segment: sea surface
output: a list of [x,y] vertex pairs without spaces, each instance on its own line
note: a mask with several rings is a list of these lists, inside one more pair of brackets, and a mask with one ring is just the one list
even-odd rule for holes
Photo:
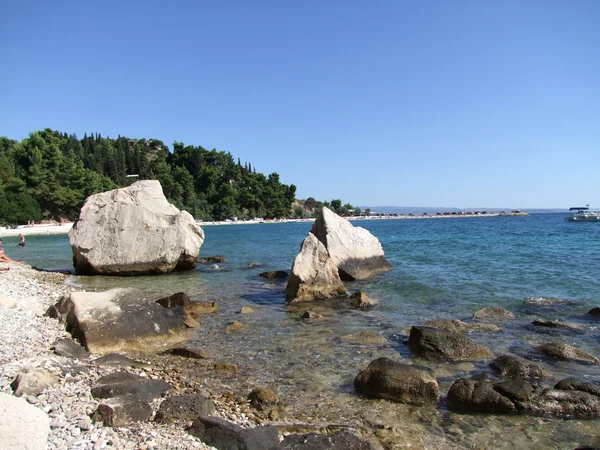
[[[413,356],[406,344],[407,329],[432,319],[447,318],[469,321],[474,312],[486,306],[499,306],[514,312],[518,319],[502,324],[502,333],[471,333],[470,338],[490,348],[495,354],[512,353],[540,363],[554,375],[547,386],[569,375],[600,382],[600,366],[548,360],[534,350],[535,345],[558,340],[600,357],[600,322],[585,313],[600,303],[600,223],[565,223],[563,214],[536,214],[526,217],[483,217],[397,220],[391,219],[361,220],[353,223],[367,229],[379,239],[394,270],[365,281],[346,283],[350,292],[362,290],[381,302],[376,308],[366,311],[352,309],[345,300],[287,306],[285,302],[284,281],[264,280],[258,273],[270,270],[289,270],[304,238],[312,227],[311,223],[274,223],[243,225],[206,226],[201,256],[225,255],[227,263],[199,265],[194,272],[132,278],[71,276],[68,282],[89,290],[133,286],[157,299],[182,290],[194,300],[213,300],[219,303],[219,314],[200,317],[201,324],[192,344],[203,348],[223,362],[233,362],[241,368],[237,376],[227,379],[227,388],[243,391],[255,385],[268,386],[281,394],[289,414],[307,421],[349,423],[378,430],[376,434],[388,448],[420,447],[433,448],[574,448],[581,445],[600,445],[600,420],[573,420],[560,418],[452,413],[442,400],[436,408],[418,408],[362,398],[355,394],[352,382],[357,373],[380,355],[425,365],[435,369],[443,396],[456,378],[483,373],[494,376],[485,361],[473,363],[433,363]],[[46,269],[72,270],[71,251],[67,236],[28,236],[26,248],[8,251],[9,256]],[[531,325],[532,319],[560,319],[582,325],[585,331],[545,329]],[[365,330],[387,338],[382,345],[359,345],[345,337]],[[220,331],[234,319],[245,324],[244,331],[229,335]],[[307,321],[299,318],[306,309],[323,314],[323,319]],[[255,309],[253,314],[239,314],[243,305]],[[247,268],[253,262],[262,263],[260,267]]]

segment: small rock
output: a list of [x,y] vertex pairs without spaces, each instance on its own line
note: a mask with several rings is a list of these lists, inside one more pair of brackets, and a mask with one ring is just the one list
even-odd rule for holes
[[244,324],[238,321],[234,321],[230,323],[229,323],[226,327],[222,329],[222,332],[227,333],[232,333],[241,331],[245,328]]
[[210,359],[210,355],[204,351],[200,349],[196,348],[175,348],[169,350],[166,352],[174,355],[183,357],[199,359]]
[[365,331],[359,333],[346,335],[341,337],[341,340],[357,344],[365,345],[378,344],[382,344],[387,342],[387,339],[384,337],[376,334],[369,331]]
[[600,307],[595,307],[588,311],[588,315],[589,314],[596,317],[600,317]]
[[227,261],[226,257],[221,255],[216,255],[214,256],[210,256],[199,258],[197,259],[198,263],[226,263]]
[[237,365],[229,363],[221,363],[217,362],[213,366],[216,371],[227,373],[237,373],[238,369]]
[[243,306],[240,311],[240,314],[250,314],[255,312],[256,311],[252,308],[247,306]]
[[569,322],[565,322],[557,320],[549,320],[537,319],[532,322],[533,325],[546,327],[553,328],[563,328],[577,330],[584,330],[585,326]]
[[380,303],[377,300],[373,299],[365,292],[361,291],[357,291],[350,296],[351,304],[356,307],[363,309],[371,308]]
[[268,279],[282,279],[288,277],[288,272],[284,271],[267,271],[269,272],[264,272],[258,275],[260,276],[260,277]]
[[551,357],[563,360],[570,360],[589,363],[600,364],[600,360],[594,356],[576,348],[563,343],[555,342],[550,342],[537,347],[535,349]]
[[264,411],[269,410],[275,407],[279,404],[279,399],[277,395],[271,390],[261,387],[257,387],[248,395],[248,399],[250,402],[251,406],[260,411]]
[[300,317],[303,319],[317,319],[322,317],[322,315],[312,311],[305,311]]
[[505,320],[512,320],[516,319],[515,315],[511,312],[503,308],[497,307],[485,307],[473,313],[473,319],[478,320],[498,320],[496,321]]

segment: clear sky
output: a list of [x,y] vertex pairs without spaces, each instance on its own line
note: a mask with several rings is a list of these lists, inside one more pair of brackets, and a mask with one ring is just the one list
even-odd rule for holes
[[443,0],[435,1],[371,0],[133,1],[3,1],[0,7],[0,135],[20,140],[30,132],[47,127],[83,136],[84,132],[160,139],[171,147],[174,141],[227,151],[266,174],[277,171],[284,183],[297,185],[297,198],[337,199],[362,206],[529,207],[566,207],[584,203],[600,206],[600,0]]

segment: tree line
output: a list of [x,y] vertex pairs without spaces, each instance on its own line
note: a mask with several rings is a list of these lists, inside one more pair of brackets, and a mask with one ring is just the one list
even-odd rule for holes
[[154,139],[105,138],[98,134],[85,135],[81,140],[75,135],[47,129],[31,133],[20,142],[0,136],[0,224],[21,224],[46,218],[75,220],[83,203],[89,195],[129,185],[136,180],[154,179],[159,181],[168,200],[179,208],[187,210],[198,220],[222,220],[233,217],[244,218],[260,217],[269,218],[285,217],[292,214],[292,205],[295,200],[296,186],[283,184],[276,172],[266,176],[247,163],[242,164],[229,153],[175,142],[172,153],[162,141]]

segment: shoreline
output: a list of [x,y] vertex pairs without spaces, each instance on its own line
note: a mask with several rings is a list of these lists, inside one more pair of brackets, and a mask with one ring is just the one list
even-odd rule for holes
[[[440,219],[478,218],[489,217],[524,217],[530,215],[526,213],[489,213],[483,214],[439,214],[417,215],[404,214],[396,215],[375,215],[370,217],[354,216],[344,218],[351,221],[392,220]],[[55,235],[58,234],[68,234],[74,223],[70,222],[60,225],[55,225],[37,224],[32,226],[20,225],[15,228],[0,227],[0,238],[9,237],[18,237],[20,233],[26,236]],[[195,221],[200,226],[237,225],[264,224],[289,223],[310,223],[314,222],[315,218],[301,218],[303,219],[245,220],[207,221]]]

